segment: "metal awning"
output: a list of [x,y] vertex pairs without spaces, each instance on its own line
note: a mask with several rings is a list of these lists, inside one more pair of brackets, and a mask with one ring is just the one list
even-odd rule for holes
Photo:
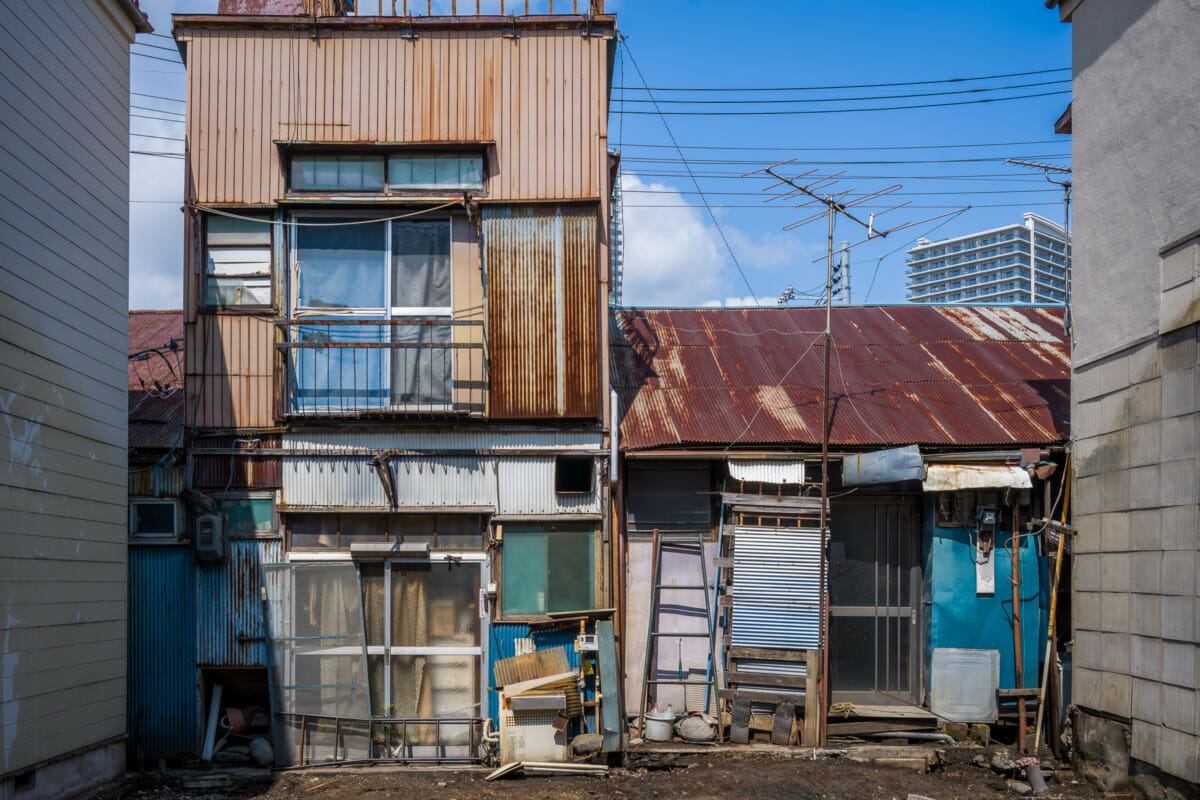
[[943,492],[982,489],[1010,488],[1015,489],[1031,489],[1032,483],[1028,471],[1018,466],[965,465],[945,464],[928,464],[923,487],[924,492]]
[[729,458],[728,462],[730,477],[736,480],[777,484],[802,484],[804,480],[804,464],[803,460],[777,459],[759,459]]

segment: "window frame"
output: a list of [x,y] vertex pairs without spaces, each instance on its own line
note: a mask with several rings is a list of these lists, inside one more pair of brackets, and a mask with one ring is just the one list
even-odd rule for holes
[[548,526],[570,524],[592,527],[592,562],[590,566],[592,577],[592,604],[590,609],[578,609],[581,614],[594,611],[601,607],[604,597],[603,585],[597,572],[597,563],[603,560],[603,526],[600,520],[592,516],[581,518],[560,517],[552,518],[507,519],[491,523],[492,569],[492,581],[497,589],[491,611],[491,620],[495,623],[545,622],[554,618],[549,615],[557,612],[551,610],[544,614],[504,614],[504,552],[503,529],[509,525],[539,525]]
[[[350,543],[342,544],[342,518],[380,516],[385,518],[383,533],[377,543],[400,543],[404,541],[400,532],[393,533],[391,525],[393,520],[405,517],[432,517],[433,529],[431,533],[430,554],[473,554],[486,552],[489,535],[489,523],[484,513],[424,512],[410,513],[379,508],[364,508],[360,510],[325,511],[314,509],[293,510],[285,509],[281,512],[278,530],[284,538],[285,550],[289,553],[307,554],[350,555]],[[296,547],[293,542],[293,532],[289,518],[294,516],[325,517],[335,517],[337,542],[335,547]],[[478,547],[438,547],[438,517],[477,517],[480,531]],[[460,534],[446,533],[447,537]]]
[[[175,544],[181,541],[184,527],[179,500],[175,498],[147,497],[129,497],[128,501],[127,522],[127,538],[132,543],[159,544]],[[171,506],[173,513],[174,530],[171,534],[163,533],[136,533],[134,529],[135,515],[135,507],[149,504],[166,504]]]
[[[268,228],[267,265],[265,272],[223,274],[210,269],[211,253],[214,248],[218,250],[248,249],[264,245],[214,245],[209,243],[209,224],[212,219],[223,215],[212,212],[202,212],[200,220],[201,263],[199,267],[199,281],[197,306],[203,313],[256,313],[275,312],[275,254],[277,241],[276,230],[277,225],[276,208],[248,209],[243,208],[227,209],[229,213],[241,218],[261,216]],[[269,301],[264,303],[225,304],[209,302],[209,286],[214,279],[265,280]]]
[[[296,199],[319,197],[369,198],[384,197],[392,198],[460,196],[466,194],[472,197],[487,197],[487,181],[493,176],[489,170],[490,143],[481,142],[472,145],[443,147],[424,145],[372,146],[364,148],[344,147],[305,148],[286,151],[283,159],[286,195]],[[293,178],[295,160],[309,157],[381,157],[383,161],[383,189],[298,188]],[[393,184],[391,158],[404,156],[445,156],[478,158],[480,180],[477,186],[427,184]]]
[[227,514],[218,507],[218,511],[225,517],[225,524],[231,539],[273,539],[282,537],[282,527],[277,492],[270,490],[252,490],[240,489],[221,493],[209,492],[208,496],[217,503],[241,500],[261,500],[265,499],[271,501],[271,510],[272,528],[270,532],[246,532],[236,531],[232,528]]

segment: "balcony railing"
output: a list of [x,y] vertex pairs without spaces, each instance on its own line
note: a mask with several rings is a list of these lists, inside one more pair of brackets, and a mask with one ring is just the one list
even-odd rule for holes
[[465,16],[600,15],[605,13],[605,0],[305,0],[305,13],[320,16],[358,16],[363,17],[406,16]]
[[407,318],[385,319],[308,317],[276,321],[281,334],[277,343],[281,417],[338,417],[400,415],[442,415],[479,416],[484,413],[487,389],[487,361],[482,320],[453,320],[446,318]]

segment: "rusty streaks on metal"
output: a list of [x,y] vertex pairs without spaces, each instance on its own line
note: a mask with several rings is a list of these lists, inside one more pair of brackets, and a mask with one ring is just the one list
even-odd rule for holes
[[[1048,444],[1069,438],[1069,352],[1062,333],[1062,310],[1053,308],[947,307],[915,306],[834,308],[831,384],[832,443],[845,448],[917,443],[944,446]],[[824,309],[625,309],[614,312],[611,365],[622,409],[621,445],[632,450],[687,444],[716,446],[760,444],[814,446],[820,442],[822,365],[819,357],[800,358],[806,347],[813,348],[824,323]]]
[[281,458],[277,455],[256,455],[255,450],[276,450],[281,447],[279,435],[260,435],[255,437],[215,436],[204,436],[196,438],[191,445],[197,448],[208,449],[220,448],[241,451],[218,455],[208,454],[193,456],[193,485],[200,489],[276,489],[282,486]]
[[556,647],[498,660],[493,665],[494,684],[498,688],[535,679],[558,675],[571,671],[565,647]]
[[592,203],[495,207],[484,210],[484,235],[490,368],[490,417],[511,419],[593,418],[599,415],[599,274],[596,261],[599,207]]

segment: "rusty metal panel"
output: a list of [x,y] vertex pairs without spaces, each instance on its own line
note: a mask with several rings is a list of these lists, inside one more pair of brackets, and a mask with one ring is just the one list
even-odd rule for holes
[[223,564],[197,565],[197,663],[202,666],[243,667],[268,667],[263,592],[266,583],[262,565],[283,561],[282,541],[278,539],[233,539],[227,561]]
[[188,71],[187,110],[188,170],[198,204],[274,204],[285,196],[284,170],[277,142],[366,143],[490,143],[485,191],[490,200],[596,199],[606,193],[608,47],[615,30],[612,18],[590,21],[591,35],[581,36],[578,26],[524,25],[518,37],[504,35],[513,23],[495,17],[468,27],[437,20],[422,20],[415,38],[409,21],[325,20],[319,37],[311,36],[311,28],[215,17],[176,18],[176,37],[187,44]]
[[490,418],[597,418],[600,413],[599,371],[600,353],[599,307],[600,289],[597,255],[598,206],[591,204],[487,207],[484,214],[484,266],[486,277],[490,366]]
[[495,661],[493,667],[494,685],[498,688],[539,678],[562,674],[571,671],[565,646],[513,656]]
[[189,326],[185,356],[188,394],[196,405],[194,425],[200,428],[251,428],[272,426],[274,417],[274,331],[271,317],[255,315],[200,314],[194,326]]
[[[969,446],[1059,443],[1069,439],[1069,350],[1063,331],[1062,308],[915,306],[834,308],[832,323],[833,343],[830,374],[831,442],[836,446],[858,447],[915,444]],[[611,366],[622,409],[621,444],[632,450],[683,444],[820,445],[824,309],[625,309],[614,312]]]
[[128,494],[133,497],[179,497],[185,486],[185,471],[182,465],[167,466],[163,465],[156,465],[149,469],[131,470],[129,474]]
[[535,516],[569,514],[599,514],[603,512],[601,484],[604,477],[603,460],[594,460],[591,491],[583,493],[560,493],[555,491],[555,456],[507,456],[499,459],[497,465],[498,493],[498,513],[503,515],[522,516]]

